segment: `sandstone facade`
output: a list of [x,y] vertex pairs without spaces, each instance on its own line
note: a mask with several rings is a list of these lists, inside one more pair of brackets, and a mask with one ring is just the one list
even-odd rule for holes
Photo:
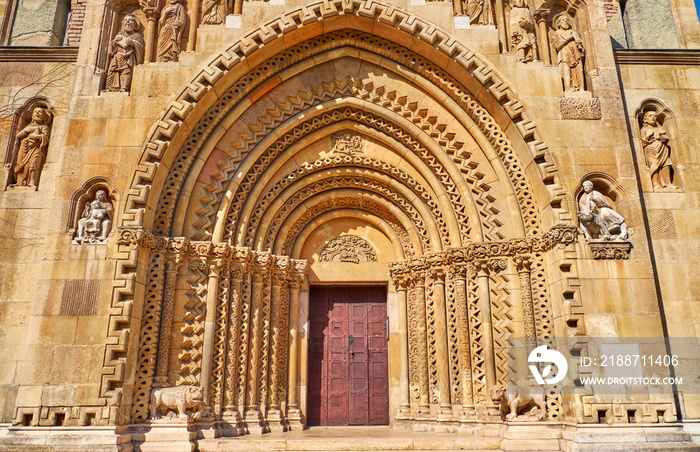
[[[625,12],[616,1],[528,1],[487,3],[489,21],[469,20],[477,2],[347,0],[111,2],[71,2],[72,15],[65,15],[66,2],[1,1],[0,146],[6,152],[0,212],[0,446],[53,442],[48,426],[66,426],[65,447],[112,450],[163,441],[152,432],[160,428],[188,448],[200,439],[303,429],[309,412],[310,294],[316,286],[386,286],[389,420],[395,429],[501,435],[501,447],[527,447],[525,430],[555,441],[562,450],[607,450],[605,444],[645,442],[664,451],[664,441],[691,448],[687,431],[700,420],[700,394],[641,394],[628,387],[623,395],[605,395],[583,385],[573,393],[556,387],[544,394],[545,418],[507,422],[490,391],[509,381],[508,340],[523,337],[531,347],[570,337],[568,354],[586,357],[588,337],[700,338],[700,258],[698,149],[700,142],[700,29],[692,0],[636,1]],[[194,389],[169,405],[183,425],[153,420],[152,392],[180,386]],[[31,9],[54,11],[27,22]],[[125,16],[135,18],[137,27],[122,31]],[[694,358],[689,350],[673,349],[681,359]],[[646,21],[651,10],[661,25]]]

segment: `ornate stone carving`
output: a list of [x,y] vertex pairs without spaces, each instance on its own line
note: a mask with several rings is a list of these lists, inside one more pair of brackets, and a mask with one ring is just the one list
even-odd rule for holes
[[28,186],[37,187],[44,164],[49,143],[53,116],[48,108],[41,106],[37,106],[32,109],[30,123],[25,125],[20,122],[21,129],[17,134],[15,138],[14,153],[15,159],[12,166],[13,182],[10,186]]
[[[150,418],[154,420],[162,418],[162,409],[164,408],[169,411],[168,417],[172,418],[176,415],[180,420],[188,422],[191,420],[196,420],[200,418],[202,413],[201,410],[203,403],[203,389],[197,386],[183,385],[175,387],[153,389],[151,393],[149,408]],[[191,416],[186,412],[191,409]]]
[[537,48],[535,32],[535,23],[530,9],[526,4],[524,0],[513,0],[512,7],[510,13],[510,21],[511,43],[512,51],[515,53],[517,62],[526,62],[536,60],[537,52]]
[[73,242],[79,244],[97,244],[104,243],[111,230],[112,224],[112,217],[114,209],[111,203],[110,203],[104,190],[98,190],[95,195],[95,199],[91,202],[86,202],[81,217],[78,222],[77,234]]
[[592,251],[594,259],[628,259],[631,248],[631,242],[625,242],[607,243],[603,242],[591,242],[589,245]]
[[349,235],[345,235],[334,239],[328,242],[320,254],[319,258],[319,262],[336,262],[360,264],[362,262],[377,262],[377,256],[372,246],[363,238]]
[[133,71],[136,65],[143,63],[145,44],[142,34],[138,32],[140,24],[137,18],[131,14],[127,14],[122,20],[122,28],[110,43],[109,57],[110,61],[107,70],[107,75],[105,89],[109,91],[129,92],[131,86]]
[[579,224],[587,241],[624,241],[628,239],[628,230],[624,219],[621,215],[614,211],[604,196],[593,188],[593,184],[590,180],[583,183],[584,192],[579,199]]
[[331,151],[333,153],[344,155],[354,156],[362,153],[363,147],[363,141],[360,135],[352,133],[342,133],[344,134],[335,135],[331,137],[333,145]]
[[[516,392],[510,392],[508,387],[504,385],[498,385],[490,389],[490,396],[493,402],[499,405],[501,415],[505,420],[512,421],[517,419],[519,421],[539,421],[547,419],[547,412],[544,393],[519,393],[516,386]],[[531,411],[522,412],[523,409]]]
[[465,2],[464,11],[469,18],[472,25],[493,25],[494,21],[493,8],[491,4],[491,0],[456,0]]
[[581,91],[585,90],[584,73],[584,67],[585,51],[582,40],[579,34],[572,29],[570,18],[565,12],[554,18],[553,22],[555,31],[552,35],[552,42],[554,47],[558,54],[558,63],[563,81],[565,91]]
[[560,112],[563,119],[597,120],[602,118],[602,111],[599,99],[560,98],[559,101]]
[[673,170],[671,158],[671,149],[668,144],[669,138],[662,126],[658,124],[657,119],[658,114],[654,111],[647,111],[643,117],[643,125],[640,131],[640,137],[642,142],[644,153],[646,166],[651,174],[652,183],[654,190],[665,188],[678,189],[673,183]]
[[214,25],[223,23],[226,14],[227,4],[227,0],[203,0],[202,9],[201,24],[209,24]]
[[168,4],[163,8],[159,22],[160,26],[160,30],[157,48],[158,61],[179,61],[181,37],[187,17],[183,0],[168,0]]

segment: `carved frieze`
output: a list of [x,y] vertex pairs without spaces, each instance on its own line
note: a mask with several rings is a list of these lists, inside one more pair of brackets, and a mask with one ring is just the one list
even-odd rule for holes
[[363,147],[363,142],[362,138],[359,134],[349,133],[343,133],[331,136],[332,144],[331,152],[336,154],[354,156],[362,153]]

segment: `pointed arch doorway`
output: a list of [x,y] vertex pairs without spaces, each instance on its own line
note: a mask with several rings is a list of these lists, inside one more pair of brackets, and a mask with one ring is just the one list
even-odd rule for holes
[[309,357],[308,424],[333,426],[352,425],[389,425],[388,343],[387,291],[385,286],[354,285],[350,286],[310,286],[309,319],[310,332]]

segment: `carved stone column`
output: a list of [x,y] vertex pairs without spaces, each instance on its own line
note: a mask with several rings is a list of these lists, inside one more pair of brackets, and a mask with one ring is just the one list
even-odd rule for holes
[[170,343],[173,315],[175,290],[178,270],[182,263],[182,256],[179,254],[175,255],[166,256],[165,263],[165,279],[164,283],[160,333],[159,336],[159,345],[157,359],[156,372],[153,387],[166,387],[168,378],[168,363],[170,347]]
[[492,315],[489,281],[489,274],[487,262],[483,261],[479,261],[476,266],[480,305],[482,313],[483,338],[486,379],[488,389],[496,384],[496,377],[494,349]]
[[527,349],[528,353],[536,347],[536,332],[534,310],[532,291],[530,267],[530,261],[527,256],[515,255],[514,261],[519,277],[520,283],[524,325]]
[[474,410],[474,399],[472,389],[472,371],[470,345],[469,322],[467,307],[466,283],[467,271],[467,267],[463,265],[455,266],[451,269],[455,279],[455,301],[456,305],[458,341],[459,365],[462,394],[462,409],[461,416],[463,420],[473,418]]
[[218,286],[221,271],[224,264],[223,259],[215,259],[209,262],[209,271],[208,275],[205,318],[204,337],[203,342],[201,378],[200,383],[203,388],[205,404],[209,405],[212,391],[211,384],[211,377],[213,357],[214,339],[217,305],[219,295]]
[[445,272],[443,267],[432,268],[434,283],[435,320],[436,332],[436,352],[438,376],[437,386],[438,390],[438,396],[440,407],[438,413],[438,420],[442,419],[451,420],[450,385],[449,370],[450,366],[448,353],[447,332],[447,322],[445,302]]
[[238,253],[234,253],[235,260],[231,264],[229,288],[230,294],[230,304],[228,324],[228,339],[226,355],[226,363],[224,401],[224,407],[223,418],[230,421],[231,424],[237,424],[241,414],[237,410],[234,391],[237,374],[236,365],[238,361],[238,355],[241,338],[240,324],[242,307],[242,298],[241,293],[242,281],[245,270],[245,264],[241,258],[246,257]]
[[[273,266],[271,282],[270,328],[271,332],[271,355],[268,398],[269,409],[266,415],[271,431],[284,431],[284,415],[280,407],[283,402],[284,388],[279,383],[282,379],[286,380],[286,362],[288,335],[288,313],[289,307],[288,292],[286,292],[286,274],[289,263],[289,259],[285,257],[275,257]],[[285,294],[281,293],[284,285]]]
[[405,274],[402,274],[395,279],[395,283],[398,293],[399,328],[400,354],[400,404],[396,419],[410,419],[409,383],[408,344],[408,322],[407,317],[408,313],[407,300],[407,294],[409,279]]
[[189,30],[188,41],[186,50],[189,52],[195,51],[196,43],[197,29],[200,23],[200,18],[201,0],[195,0],[188,4],[189,20]]
[[547,27],[547,18],[550,12],[549,10],[542,9],[535,11],[534,18],[537,24],[537,41],[540,60],[546,65],[551,65],[551,59],[550,50]]
[[416,414],[416,419],[429,419],[430,410],[429,399],[429,386],[426,320],[425,301],[425,272],[421,269],[412,269],[411,276],[413,289],[409,292],[408,307],[408,320],[409,324],[408,335],[410,353],[409,357],[410,377],[411,399],[418,402],[418,408]]
[[157,22],[160,12],[155,8],[145,8],[144,10],[147,20],[146,31],[144,37],[145,42],[144,63],[148,63],[154,61],[154,47],[156,42],[156,36]]
[[261,424],[262,416],[258,408],[260,383],[259,379],[260,371],[261,338],[262,328],[263,288],[263,282],[264,274],[267,270],[266,266],[258,260],[257,255],[252,270],[252,278],[250,318],[250,340],[248,345],[249,357],[247,383],[246,405],[245,420],[247,427],[251,433],[264,433],[263,428]]
[[303,276],[296,274],[289,280],[290,290],[290,326],[289,330],[290,342],[289,350],[288,403],[288,408],[287,417],[291,430],[299,430],[303,429],[303,421],[299,407],[298,384],[298,371],[299,349],[298,327],[299,315],[299,294]]

